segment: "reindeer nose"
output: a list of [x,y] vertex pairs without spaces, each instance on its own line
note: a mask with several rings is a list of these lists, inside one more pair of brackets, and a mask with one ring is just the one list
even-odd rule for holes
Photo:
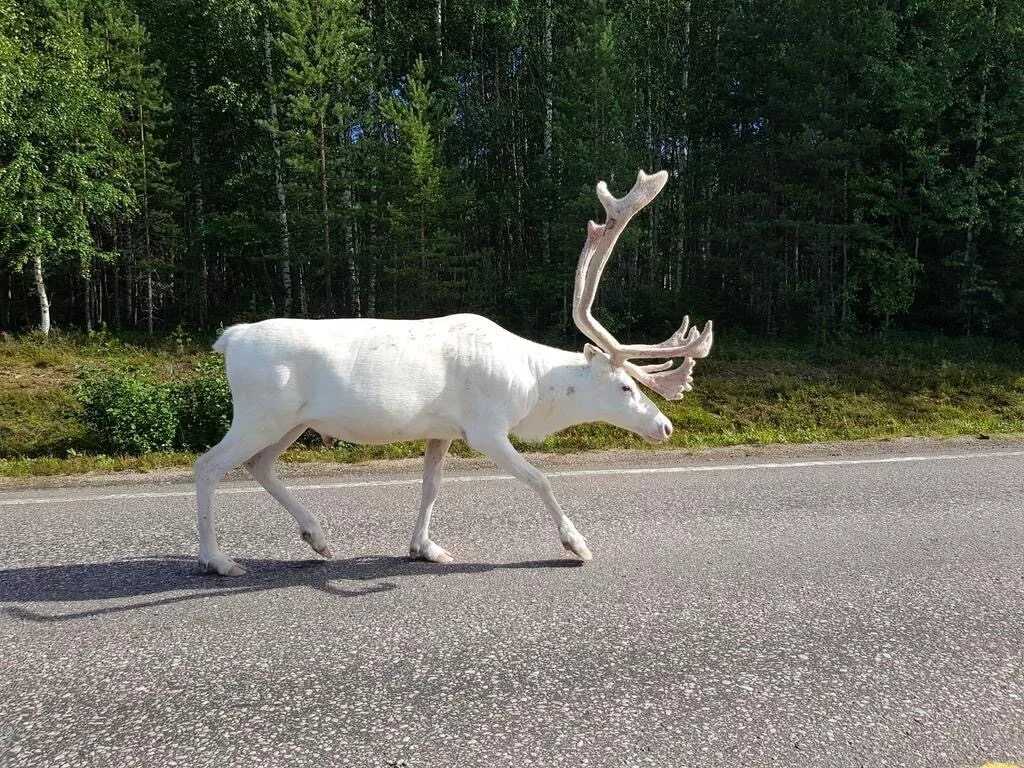
[[666,440],[670,438],[673,432],[673,427],[670,421],[666,417],[662,416],[660,420],[661,424],[661,430],[663,435],[663,439]]

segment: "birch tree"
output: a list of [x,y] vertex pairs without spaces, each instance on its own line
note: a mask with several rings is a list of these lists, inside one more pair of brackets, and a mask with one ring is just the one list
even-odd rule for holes
[[60,263],[70,262],[79,274],[87,278],[94,261],[112,256],[94,240],[89,221],[108,218],[120,207],[132,205],[122,164],[111,156],[120,154],[115,132],[118,116],[116,99],[100,87],[95,40],[90,39],[83,6],[69,3],[62,5],[43,5],[34,14],[15,7],[12,26],[19,26],[20,45],[13,46],[13,69],[21,83],[8,91],[10,112],[1,141],[5,162],[0,163],[0,250],[15,270],[30,264],[39,306],[39,329],[45,334],[50,330],[50,300],[46,288],[46,273]]

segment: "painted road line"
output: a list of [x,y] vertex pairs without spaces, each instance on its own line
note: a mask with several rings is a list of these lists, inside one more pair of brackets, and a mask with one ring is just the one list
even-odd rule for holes
[[[544,473],[550,478],[566,477],[677,474],[716,472],[739,472],[755,470],[780,470],[797,468],[857,466],[861,465],[892,464],[1021,457],[1024,451],[982,452],[962,454],[940,454],[928,456],[913,456],[735,464],[664,467],[565,470]],[[0,506],[14,506],[136,499],[185,498],[196,496],[194,490],[158,492],[134,492],[39,498],[0,499]],[[304,491],[421,485],[421,478],[340,482],[288,486],[290,490],[299,493]],[[492,482],[514,480],[510,475],[465,475],[445,477],[443,483]],[[264,493],[263,487],[219,488],[216,495],[232,495]]]

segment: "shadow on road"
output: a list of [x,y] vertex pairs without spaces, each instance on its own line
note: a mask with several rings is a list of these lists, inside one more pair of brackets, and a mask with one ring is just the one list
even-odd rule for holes
[[[0,570],[0,603],[56,603],[119,600],[176,593],[155,599],[101,606],[77,612],[54,615],[43,614],[18,606],[4,608],[8,615],[27,620],[46,622],[65,621],[164,605],[207,597],[235,595],[298,586],[306,586],[336,597],[354,598],[397,589],[393,580],[409,577],[429,578],[513,569],[573,568],[582,565],[581,561],[558,559],[496,564],[484,563],[453,563],[442,566],[401,557],[376,555],[328,561],[239,560],[251,571],[244,577],[228,578],[200,573],[194,557],[166,556],[97,563],[29,567]],[[333,582],[350,582],[343,587]]]

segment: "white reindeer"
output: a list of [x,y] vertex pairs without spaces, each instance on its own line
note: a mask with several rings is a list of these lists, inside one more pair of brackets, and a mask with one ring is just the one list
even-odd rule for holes
[[[276,319],[228,327],[213,347],[224,355],[233,401],[233,423],[222,441],[197,460],[195,468],[200,563],[204,570],[237,577],[247,571],[219,551],[211,503],[217,482],[231,469],[244,462],[256,480],[298,520],[301,538],[325,559],[332,556],[319,521],[291,494],[274,473],[274,461],[307,428],[351,442],[369,444],[426,439],[422,499],[410,546],[411,556],[438,563],[451,562],[451,555],[428,537],[431,512],[440,485],[443,460],[453,439],[460,438],[537,492],[555,523],[563,547],[585,561],[593,558],[585,540],[559,506],[546,477],[515,451],[508,434],[533,441],[575,424],[602,420],[633,432],[654,444],[670,437],[673,425],[635,384],[636,380],[668,399],[678,399],[691,388],[694,359],[708,355],[712,342],[711,321],[698,334],[685,317],[679,330],[659,345],[622,345],[590,313],[601,275],[618,237],[633,216],[659,193],[668,179],[665,171],[650,176],[641,171],[632,190],[623,199],[614,198],[603,181],[595,189],[606,214],[605,224],[590,223],[575,277],[573,318],[580,331],[592,341],[580,354],[541,345],[512,334],[483,317],[466,314],[423,320],[335,319],[320,320]],[[668,359],[662,364],[636,365],[630,359]],[[673,370],[677,357],[685,361]]]

